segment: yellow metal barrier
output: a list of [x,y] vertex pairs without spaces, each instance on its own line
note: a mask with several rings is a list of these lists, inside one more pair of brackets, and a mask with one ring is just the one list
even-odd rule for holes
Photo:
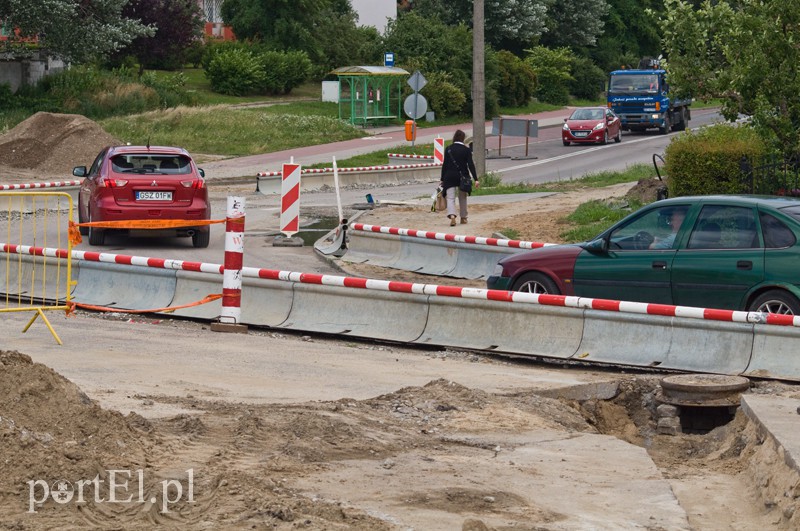
[[[24,246],[25,252],[5,252],[0,258],[0,265],[5,281],[0,287],[0,312],[34,312],[33,316],[21,332],[26,333],[37,317],[41,317],[59,345],[63,344],[45,314],[46,310],[68,310],[73,285],[72,276],[71,244],[67,230],[73,217],[73,200],[67,192],[0,192],[0,226],[6,245],[0,248]],[[67,249],[59,256],[43,251],[47,248]]]

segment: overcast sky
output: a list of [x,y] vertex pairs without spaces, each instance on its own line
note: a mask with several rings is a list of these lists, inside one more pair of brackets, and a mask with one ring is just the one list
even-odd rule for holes
[[397,8],[396,0],[351,0],[352,7],[359,14],[359,25],[365,25],[374,26],[382,33],[384,33],[387,21],[387,17],[396,18]]

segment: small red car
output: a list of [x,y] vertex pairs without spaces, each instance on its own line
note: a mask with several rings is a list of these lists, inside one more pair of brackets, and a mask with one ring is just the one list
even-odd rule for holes
[[618,144],[621,140],[621,120],[613,111],[604,107],[587,107],[575,109],[569,118],[565,119],[565,123],[562,128],[562,140],[564,145],[568,146],[572,143],[593,143],[606,144],[611,137]]
[[[137,146],[105,147],[98,155],[89,169],[85,165],[73,168],[73,175],[85,178],[81,184],[78,205],[79,222],[138,220],[210,220],[210,205],[203,170],[198,168],[186,149],[175,147]],[[203,248],[209,245],[210,225],[200,225],[195,227],[147,229],[147,234],[162,236],[190,236],[194,247]],[[81,228],[81,233],[88,236],[90,245],[103,245],[107,231],[116,229]]]

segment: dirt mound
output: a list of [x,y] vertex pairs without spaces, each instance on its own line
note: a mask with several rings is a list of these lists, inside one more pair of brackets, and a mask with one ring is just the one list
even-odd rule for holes
[[28,170],[35,170],[45,175],[58,174],[70,174],[75,165],[90,165],[101,149],[105,146],[119,144],[118,140],[104,131],[98,124],[81,115],[38,112],[0,137],[0,160],[4,166],[15,169]]
[[7,492],[18,491],[30,479],[51,480],[73,478],[93,478],[98,471],[116,467],[126,468],[139,463],[144,447],[139,437],[121,414],[102,409],[71,382],[45,366],[31,361],[30,357],[14,351],[0,351],[0,438],[6,463],[0,476],[0,490]]
[[626,198],[631,199],[635,199],[643,203],[648,203],[658,200],[658,190],[667,187],[667,182],[654,178],[639,180],[635,186],[626,194]]

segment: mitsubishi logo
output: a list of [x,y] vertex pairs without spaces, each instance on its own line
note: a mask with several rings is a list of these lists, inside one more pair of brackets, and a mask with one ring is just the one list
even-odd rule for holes
[[151,182],[151,187],[155,187],[158,186],[157,182],[155,181],[157,180],[153,180],[152,184]]

